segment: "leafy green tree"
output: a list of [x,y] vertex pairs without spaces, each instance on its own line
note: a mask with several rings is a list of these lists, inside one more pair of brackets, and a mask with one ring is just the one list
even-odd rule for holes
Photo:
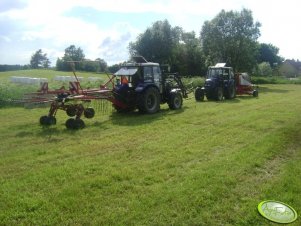
[[78,48],[77,49],[75,45],[70,45],[69,47],[65,49],[65,53],[63,58],[67,60],[71,59],[73,61],[83,61],[85,58],[85,56],[82,49],[80,47]]
[[69,47],[65,49],[65,53],[61,60],[59,57],[56,63],[56,66],[57,70],[68,71],[72,70],[71,69],[69,61],[76,61],[75,65],[75,69],[78,70],[84,70],[84,65],[82,61],[85,59],[85,56],[82,49],[80,47],[78,48],[77,49],[75,45],[70,45]]
[[206,70],[204,62],[205,61],[199,40],[196,36],[195,32],[185,32],[183,30],[180,36],[181,37],[179,42],[174,49],[173,60],[173,64],[172,64],[174,72],[175,71],[179,71],[181,74],[186,75],[196,76],[197,75],[204,75]]
[[271,66],[270,66],[269,62],[263,62],[258,65],[258,70],[257,74],[261,76],[271,76],[273,71],[272,70]]
[[181,27],[172,27],[167,20],[154,22],[151,27],[146,29],[144,33],[140,34],[135,42],[130,43],[129,48],[131,56],[137,55],[141,55],[145,57],[148,61],[157,62],[161,64],[169,64],[171,68],[171,71],[176,71],[183,75],[200,75],[204,67],[204,59],[200,43],[194,32],[184,32]]
[[173,35],[171,26],[167,20],[162,21],[158,21],[153,24],[152,27],[146,29],[146,31],[138,36],[136,43],[130,43],[129,48],[131,56],[137,55],[141,55],[145,57],[149,61],[157,62],[161,64],[166,63],[170,63],[170,59],[174,43],[172,35]]
[[112,65],[108,67],[108,71],[111,73],[115,73],[116,72],[120,69],[121,65],[122,64],[116,64]]
[[107,72],[108,71],[108,67],[107,63],[104,59],[98,58],[96,60],[99,66],[99,71],[102,72]]
[[37,50],[32,56],[30,62],[31,68],[35,69],[40,68],[48,68],[50,66],[50,62],[48,58],[47,59],[47,55],[46,53],[44,54],[41,49]]
[[259,45],[259,50],[258,63],[266,62],[270,62],[269,63],[272,68],[275,64],[280,64],[284,59],[278,55],[279,51],[279,48],[271,44],[261,43]]
[[215,18],[210,21],[206,21],[203,26],[200,35],[201,42],[206,59],[206,63],[211,65],[220,62],[224,62],[233,67],[235,71],[251,71],[256,66],[258,50],[257,45],[257,40],[260,35],[260,23],[256,22],[254,23],[251,10],[244,9],[240,12],[234,11],[228,11],[222,10]]
[[97,62],[89,60],[87,60],[81,63],[83,64],[81,65],[82,69],[80,70],[91,72],[95,72],[99,71],[99,64]]
[[45,68],[49,68],[51,63],[49,59],[48,58],[44,60],[46,61],[43,62],[43,67]]

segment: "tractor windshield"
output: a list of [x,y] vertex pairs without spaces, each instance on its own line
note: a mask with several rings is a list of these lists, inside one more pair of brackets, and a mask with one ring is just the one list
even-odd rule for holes
[[231,70],[228,68],[209,68],[207,77],[210,78],[219,78],[228,79],[234,76],[231,74],[233,74],[232,70]]
[[210,78],[216,78],[223,75],[223,70],[220,68],[210,68],[208,71],[207,77]]
[[118,86],[118,84],[124,85],[128,85],[130,87],[136,87],[137,85],[141,80],[141,73],[138,67],[130,67],[126,66],[119,69],[114,75],[118,77],[116,81]]
[[138,70],[138,68],[136,67],[123,67],[121,68],[113,75],[118,76],[131,76],[135,74]]

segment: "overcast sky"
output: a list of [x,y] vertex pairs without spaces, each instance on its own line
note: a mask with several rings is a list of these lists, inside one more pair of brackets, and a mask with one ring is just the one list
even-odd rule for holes
[[288,59],[301,59],[301,47],[300,42],[301,0],[271,1],[241,0],[138,0],[49,0],[0,0],[0,64],[29,64],[31,56],[37,49],[42,49],[52,61],[53,66],[56,62],[56,58],[64,56],[64,50],[72,44],[83,49],[87,59],[103,58],[109,65],[121,62],[128,59],[128,52],[127,48],[130,41],[135,41],[138,34],[142,33],[156,21],[167,19],[172,26],[180,26],[186,31],[194,31],[199,35],[204,21],[213,19],[222,9],[239,11],[243,8],[251,9],[254,20],[262,23],[260,42],[270,43],[280,48],[280,55]]

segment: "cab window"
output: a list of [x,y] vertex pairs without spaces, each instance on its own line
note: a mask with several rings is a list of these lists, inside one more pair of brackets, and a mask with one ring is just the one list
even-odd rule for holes
[[150,67],[144,67],[144,81],[147,82],[152,82],[153,81],[152,74],[152,68]]

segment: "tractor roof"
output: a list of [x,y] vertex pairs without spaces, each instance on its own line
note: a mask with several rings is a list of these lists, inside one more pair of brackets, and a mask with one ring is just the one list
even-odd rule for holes
[[146,63],[127,63],[121,66],[127,67],[128,66],[129,67],[134,66],[138,67],[139,66],[159,66],[159,63],[148,62]]
[[230,69],[233,67],[226,67],[226,63],[218,63],[214,66],[209,66],[209,68],[219,68]]
[[159,66],[159,64],[157,63],[149,62],[142,56],[134,56],[133,55],[132,60],[135,62],[127,63],[123,66]]

